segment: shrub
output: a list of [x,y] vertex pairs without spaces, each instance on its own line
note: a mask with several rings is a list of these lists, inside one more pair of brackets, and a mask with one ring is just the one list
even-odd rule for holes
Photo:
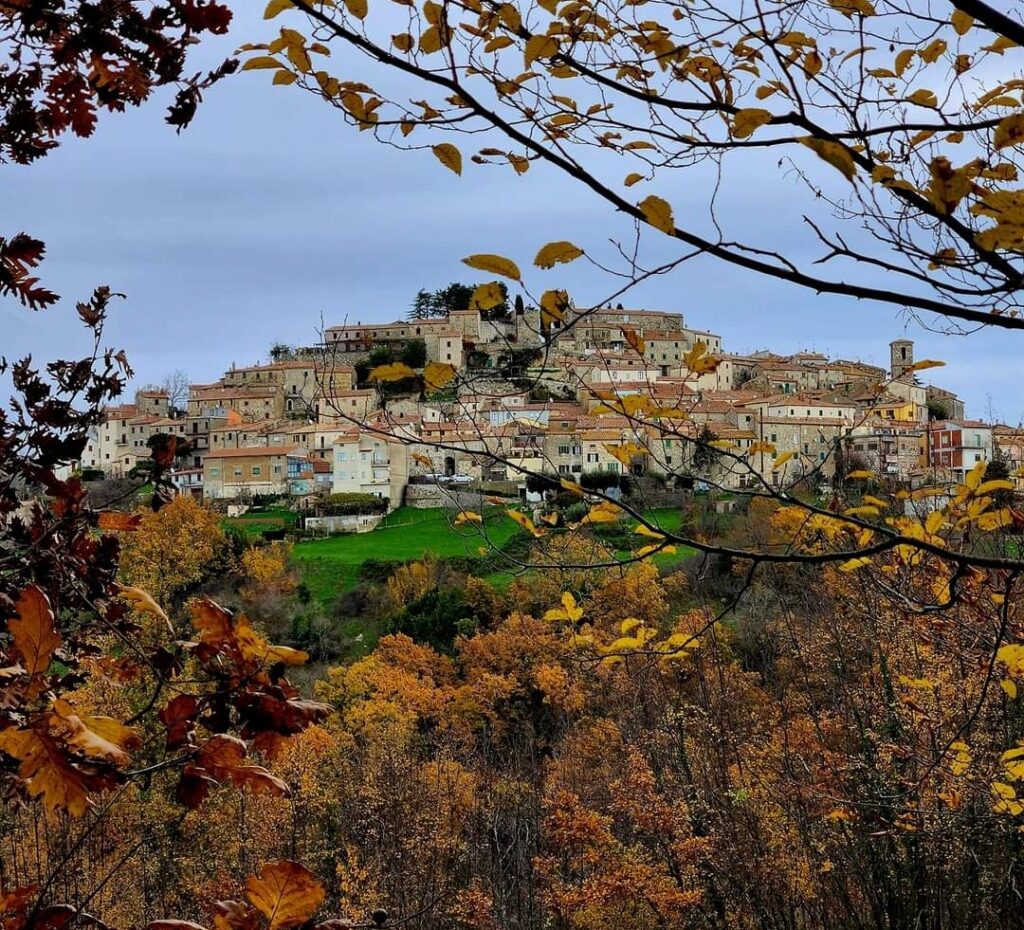
[[333,494],[325,501],[317,507],[318,513],[322,516],[386,513],[389,505],[387,500],[368,493],[354,492]]

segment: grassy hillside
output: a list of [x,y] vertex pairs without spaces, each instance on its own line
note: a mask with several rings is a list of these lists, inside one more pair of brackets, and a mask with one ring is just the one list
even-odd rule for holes
[[472,526],[456,527],[451,525],[449,513],[442,509],[428,509],[400,508],[388,516],[382,525],[370,533],[338,535],[321,540],[301,542],[294,547],[294,554],[306,583],[317,600],[329,603],[338,593],[356,584],[358,565],[369,559],[405,561],[419,559],[429,552],[442,557],[477,557],[481,546],[500,545],[509,539],[519,528],[499,511],[487,513],[483,527]]
[[[369,533],[339,535],[320,540],[300,542],[294,547],[294,556],[304,580],[316,600],[326,604],[356,583],[359,565],[370,559],[407,561],[419,559],[428,553],[443,557],[478,557],[481,546],[500,546],[516,533],[518,528],[499,508],[486,512],[483,526],[452,527],[450,512],[440,509],[400,508],[388,516],[379,528]],[[649,511],[649,519],[669,531],[679,528],[680,514],[677,508]],[[659,567],[666,567],[686,557],[690,552],[681,551],[674,555],[660,555],[654,558]],[[488,581],[500,587],[507,585],[512,576],[503,572],[486,575]],[[620,552],[620,558],[628,557],[628,552]]]

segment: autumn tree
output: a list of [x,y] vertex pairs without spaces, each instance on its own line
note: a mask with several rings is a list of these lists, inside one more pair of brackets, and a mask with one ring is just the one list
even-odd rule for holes
[[220,516],[185,495],[177,497],[158,512],[140,515],[136,529],[123,537],[119,569],[120,577],[127,584],[145,589],[160,603],[171,603],[216,571],[223,570],[228,554],[227,539],[220,523]]

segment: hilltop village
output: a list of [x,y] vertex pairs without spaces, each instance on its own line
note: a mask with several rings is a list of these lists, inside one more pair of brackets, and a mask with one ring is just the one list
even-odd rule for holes
[[[730,491],[763,479],[774,484],[804,475],[828,482],[837,467],[870,469],[882,480],[913,485],[937,477],[958,480],[978,462],[1003,457],[1011,467],[1024,464],[1024,434],[1009,427],[966,418],[962,401],[948,390],[920,382],[913,341],[901,338],[890,343],[890,370],[808,351],[786,356],[764,351],[742,356],[728,351],[720,335],[691,327],[679,312],[599,308],[560,328],[558,318],[519,306],[519,311],[454,311],[440,318],[330,326],[316,345],[298,348],[276,347],[269,363],[230,367],[215,384],[194,384],[176,401],[162,388],[139,389],[133,402],[109,408],[80,465],[109,477],[126,476],[149,452],[149,438],[162,432],[188,441],[173,478],[180,492],[211,501],[245,501],[264,494],[297,498],[353,493],[372,495],[393,508],[405,503],[411,485],[483,485],[526,496],[529,472],[577,481],[597,475],[640,475],[669,487],[693,487],[695,481]],[[400,374],[439,370],[451,373],[436,389],[420,377],[382,381],[374,373],[395,364]]]

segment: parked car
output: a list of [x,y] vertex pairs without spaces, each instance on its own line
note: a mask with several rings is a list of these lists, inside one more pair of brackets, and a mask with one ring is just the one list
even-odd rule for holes
[[459,474],[454,475],[445,476],[440,479],[441,482],[445,483],[461,485],[470,484],[474,480],[471,476]]

